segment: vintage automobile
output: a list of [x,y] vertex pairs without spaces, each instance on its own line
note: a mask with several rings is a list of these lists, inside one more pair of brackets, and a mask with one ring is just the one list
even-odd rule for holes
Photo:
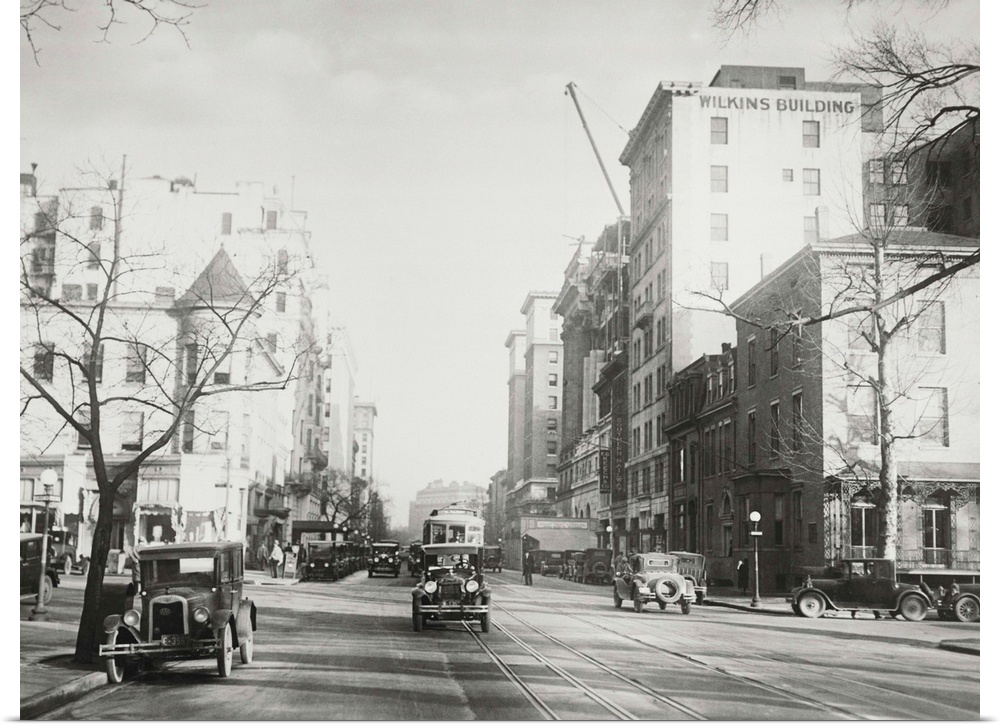
[[485,546],[483,549],[483,555],[484,559],[483,566],[484,571],[488,569],[494,572],[502,572],[502,555],[500,546]]
[[563,551],[563,564],[559,575],[560,579],[576,581],[582,582],[584,553],[580,551],[568,549]]
[[335,543],[331,541],[307,541],[305,545],[306,554],[301,577],[302,581],[325,580],[336,581],[340,575],[335,556]]
[[611,549],[589,548],[584,551],[583,576],[583,582],[605,585],[612,583],[613,578],[611,565],[612,553]]
[[902,615],[906,620],[921,621],[934,601],[931,597],[931,589],[924,584],[910,584],[897,581],[894,560],[869,558],[865,559],[844,559],[839,567],[828,568],[828,578],[807,578],[804,585],[793,589],[790,599],[793,611],[798,615],[810,618],[818,618],[828,611],[849,611],[855,617],[859,611],[872,611],[877,619],[884,613],[893,616]]
[[533,551],[536,572],[543,576],[550,575],[554,575],[558,576],[561,572],[563,564],[563,551],[545,550],[540,550]]
[[418,585],[411,591],[412,603],[412,625],[414,631],[420,632],[428,621],[478,621],[481,633],[489,633],[491,623],[490,606],[491,590],[484,578],[481,566],[482,551],[477,544],[424,544],[424,572]]
[[177,660],[215,657],[218,674],[225,678],[231,674],[234,650],[238,648],[242,663],[249,664],[253,658],[253,633],[256,629],[256,609],[252,599],[243,596],[243,545],[236,542],[170,544],[146,547],[137,551],[138,567],[127,590],[123,613],[109,615],[104,621],[105,643],[99,646],[99,657],[104,658],[108,681],[118,684],[150,660]]
[[621,561],[613,581],[613,604],[618,609],[625,600],[631,600],[635,613],[641,613],[646,603],[655,601],[663,611],[669,604],[679,604],[683,614],[689,614],[695,595],[693,583],[678,572],[678,556],[662,553],[640,553]]
[[978,622],[980,618],[980,584],[958,583],[953,583],[946,587],[939,587],[935,604],[938,615],[942,620],[953,620],[965,623],[970,622]]
[[50,561],[46,563],[45,575],[42,579],[42,542],[43,538],[42,534],[20,533],[20,597],[37,597],[40,581],[42,585],[42,603],[47,604],[52,597],[53,589],[59,585],[59,578],[55,568]]
[[408,565],[410,576],[419,576],[422,568],[422,545],[421,541],[414,541],[410,543]]
[[370,558],[368,562],[368,578],[372,578],[375,573],[386,573],[398,577],[400,572],[401,562],[399,555],[399,543],[392,541],[372,543]]
[[705,556],[701,554],[681,551],[669,551],[669,554],[678,556],[678,572],[693,582],[696,596],[696,605],[702,605],[707,595],[707,573]]

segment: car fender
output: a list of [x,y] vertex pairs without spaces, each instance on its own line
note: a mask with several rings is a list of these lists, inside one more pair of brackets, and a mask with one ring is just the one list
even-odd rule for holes
[[421,585],[413,588],[410,592],[411,598],[415,600],[422,597],[425,592]]
[[825,592],[819,589],[805,587],[802,590],[795,594],[795,602],[796,606],[803,596],[807,594],[813,594],[819,597],[823,602],[827,609],[840,610],[830,599]]
[[142,640],[140,632],[136,629],[125,624],[122,619],[122,615],[110,615],[104,619],[103,626],[105,632],[108,637],[108,642],[111,643],[111,637],[119,632],[123,632],[127,634],[133,642],[138,643]]
[[917,595],[925,604],[928,609],[934,608],[934,604],[920,588],[911,588],[904,591],[897,596],[894,608],[898,610],[903,599],[913,594]]
[[213,631],[217,631],[230,622],[232,615],[232,609],[219,609],[212,614],[211,623],[211,627]]

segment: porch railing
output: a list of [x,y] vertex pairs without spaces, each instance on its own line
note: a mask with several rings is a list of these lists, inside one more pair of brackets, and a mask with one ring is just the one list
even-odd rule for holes
[[959,570],[980,571],[980,552],[976,550],[965,550],[934,548],[923,548],[915,550],[898,550],[897,567],[904,569],[925,568],[929,566]]

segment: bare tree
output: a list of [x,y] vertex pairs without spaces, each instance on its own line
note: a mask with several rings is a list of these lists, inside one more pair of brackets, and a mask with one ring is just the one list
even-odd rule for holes
[[[199,429],[211,434],[218,423],[194,415],[207,400],[226,402],[238,397],[284,389],[294,380],[297,359],[313,342],[295,339],[280,360],[257,326],[273,293],[296,275],[294,267],[269,259],[252,278],[240,274],[222,248],[195,279],[173,272],[162,249],[127,243],[123,238],[124,163],[121,177],[90,193],[102,196],[111,218],[105,218],[95,206],[76,207],[68,197],[37,198],[37,204],[22,215],[21,262],[21,414],[22,446],[31,441],[41,455],[80,450],[87,452],[97,486],[98,510],[76,649],[78,661],[90,662],[100,617],[100,606],[116,496],[159,453],[170,447],[180,453]],[[170,282],[186,292],[176,298],[161,293]],[[154,294],[150,285],[163,286]]]

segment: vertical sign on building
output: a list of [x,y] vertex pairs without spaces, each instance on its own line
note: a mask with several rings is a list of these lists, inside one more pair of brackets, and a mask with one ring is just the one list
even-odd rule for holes
[[612,476],[611,503],[624,503],[627,499],[627,492],[625,466],[628,454],[628,413],[627,388],[627,376],[620,373],[616,376],[613,386],[611,421],[611,464]]
[[611,451],[608,449],[601,449],[599,452],[599,493],[603,494],[611,492]]

